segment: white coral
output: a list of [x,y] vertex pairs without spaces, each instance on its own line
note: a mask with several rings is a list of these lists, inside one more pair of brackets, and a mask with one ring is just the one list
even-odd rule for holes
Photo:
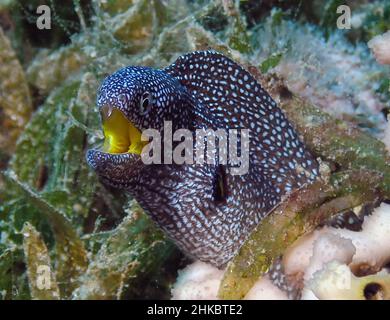
[[371,299],[390,299],[390,276],[386,271],[382,271],[376,274],[360,277],[355,276],[347,265],[335,261],[327,263],[324,268],[314,274],[312,278],[308,282],[304,290],[303,299],[313,299],[317,298],[323,300],[364,300],[368,298]]
[[266,275],[255,283],[251,289],[246,295],[244,299],[247,300],[288,300],[287,293],[283,291],[274,285],[267,275]]
[[[173,300],[211,300],[218,299],[218,291],[224,272],[224,271],[204,262],[197,261],[180,271],[177,281],[171,291]],[[245,297],[246,300],[287,300],[287,294],[275,286],[271,281],[267,275],[257,282],[247,294]]]
[[368,42],[368,46],[372,51],[378,63],[383,64],[390,64],[390,30],[385,33],[381,35],[376,36]]
[[[387,125],[385,129],[383,141],[384,142],[389,153],[390,153],[390,117],[388,117],[388,121]],[[390,91],[390,88],[389,89]]]
[[197,300],[205,300],[216,299],[220,283],[224,272],[209,264],[197,260],[195,263],[189,265],[179,272],[178,278],[172,290],[172,300],[188,300],[192,299]]
[[[365,217],[362,227],[362,231],[356,232],[344,229],[338,229],[330,227],[325,227],[304,236],[297,240],[286,252],[283,259],[283,264],[286,274],[297,281],[303,282],[302,299],[364,299],[363,292],[368,283],[375,282],[381,286],[381,298],[390,298],[390,275],[380,269],[390,261],[390,205],[384,203],[369,216]],[[178,279],[172,290],[173,299],[217,299],[218,290],[224,272],[206,263],[197,261],[180,271]],[[264,276],[257,282],[247,294],[245,299],[287,299],[287,294],[275,286],[270,280],[268,276]],[[363,270],[374,274],[358,278],[352,273],[358,273]]]

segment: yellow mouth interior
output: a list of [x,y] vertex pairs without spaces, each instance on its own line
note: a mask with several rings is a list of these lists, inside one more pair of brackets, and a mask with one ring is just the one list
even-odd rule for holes
[[109,111],[103,109],[103,128],[105,139],[103,149],[104,152],[116,154],[119,153],[126,153],[141,154],[142,149],[148,142],[141,141],[141,132],[128,120],[126,118],[120,110],[116,109],[109,109]]

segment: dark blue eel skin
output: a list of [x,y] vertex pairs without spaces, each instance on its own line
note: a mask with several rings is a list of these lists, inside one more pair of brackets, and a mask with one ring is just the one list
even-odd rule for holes
[[[179,57],[173,64],[162,70],[147,67],[131,66],[120,69],[105,79],[98,92],[97,104],[99,109],[106,107],[119,109],[132,124],[140,130],[154,128],[162,131],[164,120],[172,120],[173,129],[186,128],[193,131],[198,128],[250,129],[249,170],[245,175],[231,175],[227,165],[165,164],[144,165],[139,155],[130,153],[112,154],[95,149],[87,150],[87,161],[104,183],[128,191],[166,234],[188,255],[222,268],[235,254],[253,229],[285,195],[302,186],[315,180],[318,175],[318,163],[306,148],[280,108],[249,72],[227,57],[214,51],[196,51]],[[147,112],[139,108],[145,93],[151,97],[151,105]]]

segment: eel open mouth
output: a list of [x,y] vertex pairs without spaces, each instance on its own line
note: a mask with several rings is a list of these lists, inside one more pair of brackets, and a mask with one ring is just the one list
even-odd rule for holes
[[102,116],[103,128],[105,139],[102,151],[113,154],[126,153],[141,154],[143,147],[149,142],[145,141],[141,141],[141,131],[134,126],[124,115],[119,109],[108,106],[104,106],[102,109]]

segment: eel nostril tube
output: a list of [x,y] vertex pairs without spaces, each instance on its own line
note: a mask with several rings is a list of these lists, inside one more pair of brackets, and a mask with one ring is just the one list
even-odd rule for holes
[[103,121],[105,121],[112,115],[113,107],[109,105],[106,105],[102,107],[100,113],[101,113],[101,117]]

